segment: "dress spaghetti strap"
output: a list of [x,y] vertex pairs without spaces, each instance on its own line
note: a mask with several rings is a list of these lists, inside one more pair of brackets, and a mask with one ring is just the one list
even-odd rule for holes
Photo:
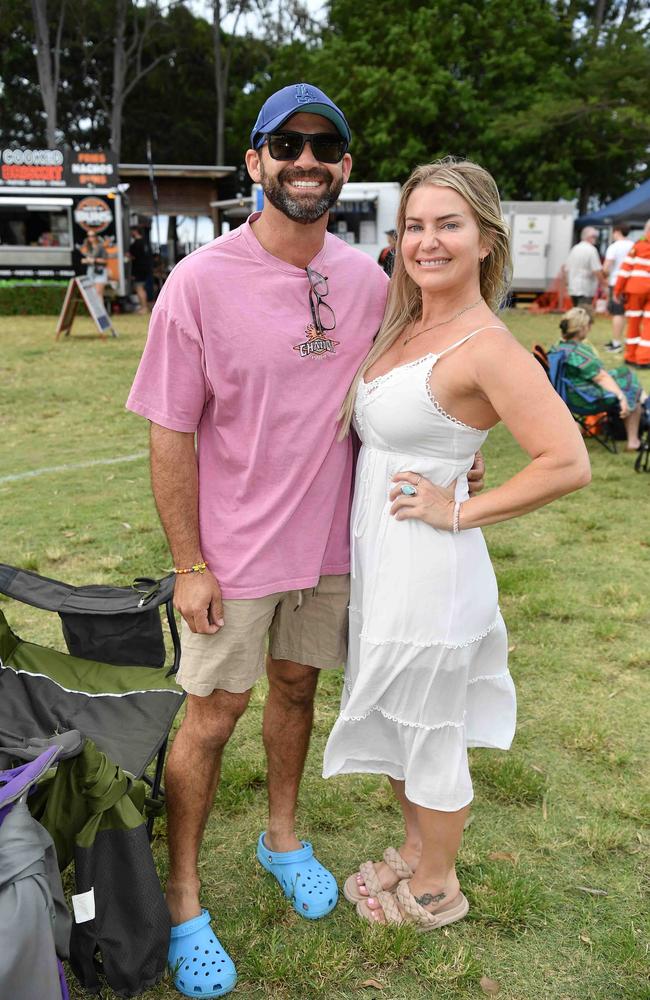
[[487,325],[471,332],[460,340],[442,351],[437,357],[440,358],[460,346],[480,332],[490,329],[495,329],[506,330],[507,328],[502,325]]

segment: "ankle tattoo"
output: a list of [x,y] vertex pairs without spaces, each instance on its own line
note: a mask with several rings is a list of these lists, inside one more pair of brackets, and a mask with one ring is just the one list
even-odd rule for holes
[[429,893],[425,893],[421,896],[416,896],[414,897],[417,903],[423,907],[435,903],[441,902],[446,896],[446,892],[442,892],[436,895],[433,895]]

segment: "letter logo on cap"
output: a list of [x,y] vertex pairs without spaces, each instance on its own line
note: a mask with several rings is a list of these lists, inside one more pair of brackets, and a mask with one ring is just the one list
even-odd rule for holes
[[296,100],[300,103],[308,103],[314,100],[314,96],[305,84],[298,84],[295,88],[295,94]]

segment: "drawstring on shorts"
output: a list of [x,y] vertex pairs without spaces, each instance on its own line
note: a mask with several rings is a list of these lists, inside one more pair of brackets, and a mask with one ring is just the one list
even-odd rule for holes
[[[298,602],[294,609],[294,612],[298,611],[303,607],[304,594],[304,590],[298,590]],[[314,586],[316,587],[311,588],[311,596],[314,597],[317,595],[318,586]]]

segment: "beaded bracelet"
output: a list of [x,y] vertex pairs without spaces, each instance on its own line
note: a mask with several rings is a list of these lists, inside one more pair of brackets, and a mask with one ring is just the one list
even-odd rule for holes
[[456,501],[454,505],[452,523],[452,532],[456,534],[460,533],[460,510],[462,501]]
[[174,567],[173,572],[178,575],[193,573],[198,573],[202,574],[207,570],[207,565],[204,561],[199,563],[195,564],[188,568],[178,568]]

